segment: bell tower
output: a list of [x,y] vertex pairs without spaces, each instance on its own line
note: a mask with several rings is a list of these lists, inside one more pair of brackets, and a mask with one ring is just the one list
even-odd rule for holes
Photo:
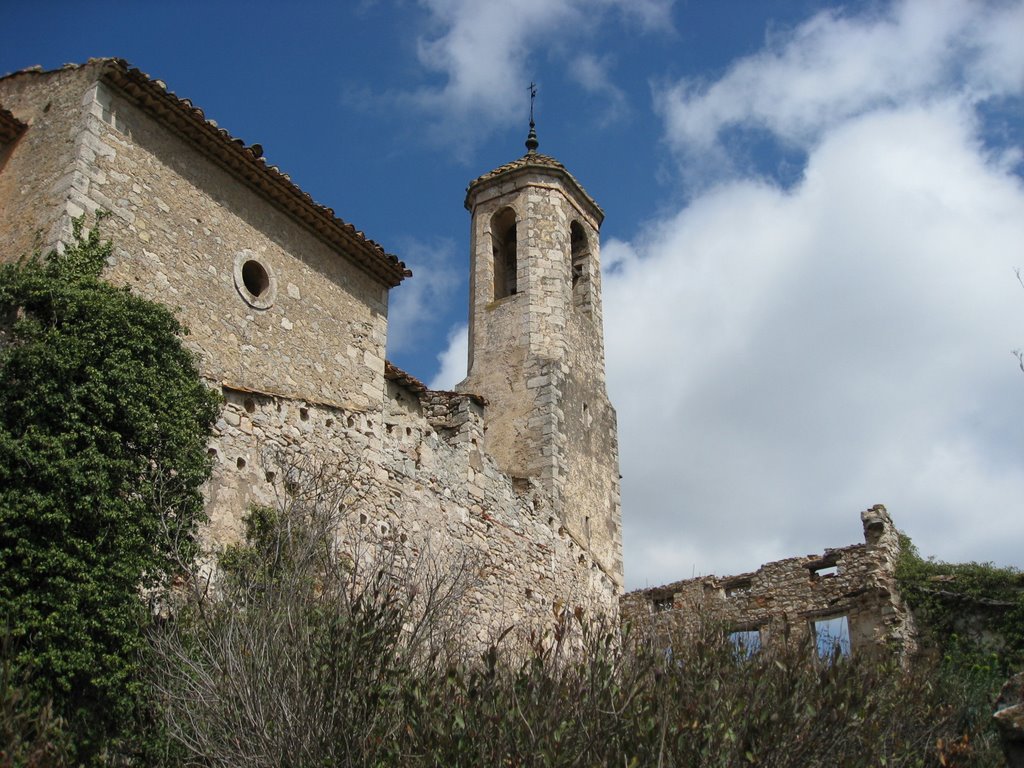
[[532,114],[526,154],[470,182],[464,204],[471,215],[471,261],[468,377],[457,388],[486,397],[486,449],[513,479],[534,479],[548,490],[565,529],[618,586],[622,586],[621,514],[616,416],[606,393],[602,314],[599,231],[605,213],[558,160],[536,152],[539,146]]

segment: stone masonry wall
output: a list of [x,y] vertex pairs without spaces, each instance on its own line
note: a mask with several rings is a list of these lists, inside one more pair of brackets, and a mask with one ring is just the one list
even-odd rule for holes
[[[55,73],[27,73],[0,81],[0,102],[31,127],[4,169],[0,192],[26,209],[5,209],[4,224],[18,243],[34,239],[26,230],[45,228],[49,246],[70,233],[70,217],[102,211],[110,212],[102,232],[116,244],[107,278],[176,309],[191,332],[185,342],[201,356],[204,375],[219,382],[363,409],[380,409],[384,390],[384,351],[386,340],[387,289],[106,84],[88,81],[86,68]],[[256,300],[244,287],[239,270],[248,259],[262,264],[270,278],[268,290]],[[22,251],[7,252],[15,259]]]
[[221,545],[239,539],[243,531],[237,511],[253,504],[275,505],[283,498],[282,475],[274,458],[282,454],[315,459],[346,478],[353,488],[353,501],[345,509],[352,522],[364,528],[368,540],[384,533],[404,545],[411,556],[427,552],[446,563],[470,562],[463,642],[479,648],[512,625],[523,631],[550,627],[558,610],[581,607],[589,614],[616,618],[618,589],[555,516],[545,491],[536,484],[515,485],[483,450],[482,408],[466,395],[432,392],[420,394],[390,383],[387,409],[382,413],[369,413],[258,392],[224,389],[225,407],[210,448],[217,467],[210,487],[211,539]]
[[803,643],[812,641],[815,621],[847,616],[852,654],[874,654],[891,647],[907,655],[917,649],[913,618],[901,599],[894,575],[899,552],[898,534],[885,508],[879,504],[861,514],[866,543],[770,563],[753,572],[725,578],[711,576],[692,579],[626,594],[621,600],[622,618],[667,635],[693,637],[708,626],[721,626],[728,632],[759,632],[762,645],[784,642]]
[[[622,583],[620,498],[616,415],[606,393],[600,294],[599,219],[558,171],[529,165],[529,154],[512,173],[501,173],[471,190],[471,238],[472,264],[469,375],[458,389],[483,394],[488,401],[487,449],[511,476],[535,479],[549,489],[560,518],[605,570]],[[492,221],[506,207],[515,211],[517,248],[517,293],[495,300]],[[571,228],[574,223],[586,233],[589,253],[579,307],[574,300]]]
[[[90,74],[80,69],[67,69],[45,75],[32,73],[0,80],[0,105],[31,127],[7,150],[8,155],[0,174],[0,240],[0,261],[13,261],[37,251],[47,251],[56,246],[64,228],[66,190],[75,176],[75,162],[78,155],[77,130],[81,112],[81,97],[88,85]],[[45,76],[47,85],[44,89],[38,86]]]

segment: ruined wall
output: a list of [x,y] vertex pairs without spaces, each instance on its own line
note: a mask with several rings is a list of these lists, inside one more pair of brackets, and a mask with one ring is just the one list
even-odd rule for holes
[[884,507],[879,504],[861,514],[866,543],[770,563],[753,572],[724,578],[707,576],[625,594],[621,601],[623,619],[664,632],[691,638],[709,625],[720,626],[730,633],[759,633],[759,644],[815,642],[815,626],[845,616],[848,622],[850,651],[855,654],[873,654],[891,646],[906,654],[917,648],[912,617],[901,599],[895,579],[895,569],[900,550],[897,531]]
[[591,614],[616,618],[618,589],[554,515],[546,493],[536,484],[515,485],[483,450],[482,408],[468,396],[434,392],[416,393],[391,381],[386,411],[374,414],[261,393],[225,389],[226,405],[210,447],[217,465],[210,489],[213,533],[219,542],[235,540],[241,536],[241,522],[236,511],[252,504],[276,505],[283,498],[282,477],[273,457],[281,454],[314,457],[351,483],[354,493],[345,513],[367,532],[367,539],[384,534],[396,539],[412,556],[426,552],[445,563],[469,563],[464,640],[472,647],[487,643],[511,625],[522,631],[549,629],[558,610],[581,607]]

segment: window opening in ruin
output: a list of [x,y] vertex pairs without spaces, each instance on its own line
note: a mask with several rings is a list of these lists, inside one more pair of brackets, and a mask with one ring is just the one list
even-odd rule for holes
[[254,400],[251,398],[246,398],[243,404],[244,408],[247,413],[253,413],[256,408]]
[[742,580],[740,581],[732,582],[725,585],[724,590],[726,598],[730,598],[744,595],[749,593],[751,589],[751,580]]
[[730,632],[728,638],[738,658],[749,658],[761,650],[761,637],[759,629],[749,629],[747,630],[737,630]]
[[837,557],[829,557],[813,562],[806,564],[812,580],[821,578],[834,576],[838,574],[838,566]]
[[495,214],[491,221],[491,229],[494,281],[494,300],[517,294],[517,238],[515,212],[512,208],[505,208]]
[[667,595],[669,596],[660,597],[652,599],[652,608],[654,612],[662,612],[672,610],[674,607],[674,595]]
[[242,267],[242,280],[246,288],[252,296],[258,297],[268,290],[270,283],[269,275],[266,270],[259,262],[252,260],[247,260]]
[[571,276],[573,300],[573,306],[581,307],[589,303],[590,257],[590,248],[585,231],[578,221],[573,221],[570,226],[571,260]]
[[830,659],[840,657],[849,657],[851,653],[851,644],[848,617],[844,615],[816,619],[813,624],[813,634],[818,657],[824,659]]
[[309,420],[309,412],[308,408],[304,407],[300,407],[299,412],[300,416],[300,420],[305,421]]

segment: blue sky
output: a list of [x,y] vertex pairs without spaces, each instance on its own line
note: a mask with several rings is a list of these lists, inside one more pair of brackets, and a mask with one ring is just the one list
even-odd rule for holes
[[926,555],[1024,566],[1024,377],[1010,351],[1024,346],[1024,289],[1014,276],[1024,252],[1024,3],[941,0],[860,3],[666,0],[368,0],[349,3],[19,3],[5,9],[0,34],[0,73],[36,64],[49,68],[95,56],[121,56],[199,106],[235,137],[262,144],[269,162],[411,266],[416,276],[392,294],[389,357],[421,379],[450,387],[464,372],[469,220],[462,203],[467,181],[524,153],[531,79],[539,84],[536,116],[542,151],[560,159],[607,211],[602,241],[609,388],[620,422],[627,585],[643,586],[695,575],[746,571],[770,560],[859,541],[858,511],[881,502]]

